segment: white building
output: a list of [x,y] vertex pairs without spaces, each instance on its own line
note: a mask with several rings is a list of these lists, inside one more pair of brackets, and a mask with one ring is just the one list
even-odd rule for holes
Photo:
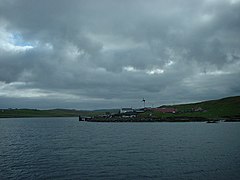
[[135,111],[131,108],[122,108],[120,111],[121,114],[128,113],[133,113]]

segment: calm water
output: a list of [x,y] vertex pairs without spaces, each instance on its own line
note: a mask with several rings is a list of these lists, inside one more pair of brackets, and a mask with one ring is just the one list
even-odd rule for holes
[[221,179],[240,179],[240,123],[220,123],[216,124],[198,123],[102,123],[78,122],[78,118],[40,118],[26,119],[0,119],[0,179],[111,179]]

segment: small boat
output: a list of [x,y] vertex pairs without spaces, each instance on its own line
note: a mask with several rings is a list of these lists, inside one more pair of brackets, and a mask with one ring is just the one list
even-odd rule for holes
[[79,116],[79,121],[88,121],[92,120],[92,117],[84,116]]

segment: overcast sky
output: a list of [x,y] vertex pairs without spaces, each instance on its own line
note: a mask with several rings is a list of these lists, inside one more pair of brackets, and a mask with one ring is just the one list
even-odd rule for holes
[[0,108],[39,108],[43,109],[52,108],[99,109],[104,108],[143,107],[141,100],[145,97],[147,106],[158,106],[164,104],[172,104],[199,101],[220,98],[228,96],[240,95],[240,0],[120,0],[0,0]]

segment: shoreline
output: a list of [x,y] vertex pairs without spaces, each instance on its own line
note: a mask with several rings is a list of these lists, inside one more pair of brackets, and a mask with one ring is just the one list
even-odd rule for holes
[[133,118],[90,118],[83,120],[78,119],[80,120],[78,121],[95,122],[205,122],[210,123],[227,122],[240,122],[240,119],[230,118],[212,118],[212,119],[200,117],[186,117],[162,118],[141,118],[135,117]]

